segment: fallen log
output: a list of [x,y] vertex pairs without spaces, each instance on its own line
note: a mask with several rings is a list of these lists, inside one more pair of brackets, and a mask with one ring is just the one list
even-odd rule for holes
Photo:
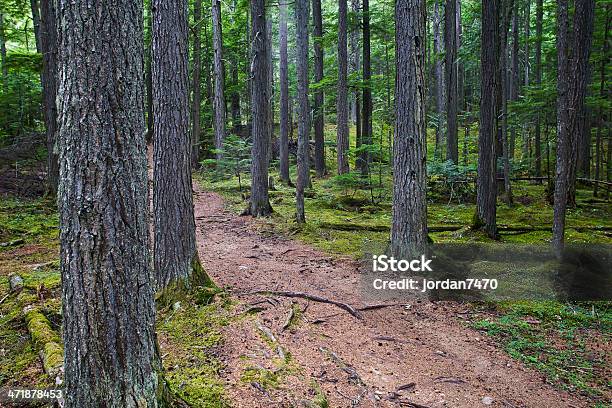
[[61,374],[63,363],[63,349],[60,335],[52,329],[51,324],[45,315],[37,308],[33,306],[26,306],[23,310],[24,317],[33,345],[38,352],[41,360],[44,372],[53,378]]
[[345,303],[336,301],[319,296],[302,292],[284,291],[273,291],[264,290],[260,291],[256,291],[244,293],[242,294],[247,295],[254,295],[258,294],[265,295],[278,296],[294,298],[301,298],[306,299],[317,302],[331,304],[336,306],[348,312],[353,316],[360,319],[362,318],[361,314],[354,308],[350,305]]

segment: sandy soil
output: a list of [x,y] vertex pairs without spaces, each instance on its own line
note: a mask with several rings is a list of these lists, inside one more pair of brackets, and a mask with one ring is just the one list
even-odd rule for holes
[[[543,375],[511,359],[480,333],[467,327],[462,321],[468,309],[461,305],[421,301],[362,312],[364,319],[358,319],[335,306],[311,301],[244,293],[259,290],[285,290],[306,292],[360,307],[370,304],[361,295],[357,262],[331,256],[306,245],[272,233],[263,222],[229,213],[219,195],[195,188],[195,211],[200,255],[206,269],[219,285],[228,288],[241,311],[254,306],[264,309],[250,318],[241,319],[225,328],[222,358],[225,365],[222,375],[227,382],[228,395],[234,407],[307,407],[312,405],[317,385],[325,394],[330,407],[549,407],[586,407],[589,402],[582,397],[561,391],[546,383]],[[241,379],[247,366],[269,369],[279,377],[278,387],[263,387],[258,382]],[[258,325],[270,329],[285,353],[291,356],[289,365],[280,365],[274,347],[261,333]],[[303,312],[297,324],[282,330],[294,301]]]

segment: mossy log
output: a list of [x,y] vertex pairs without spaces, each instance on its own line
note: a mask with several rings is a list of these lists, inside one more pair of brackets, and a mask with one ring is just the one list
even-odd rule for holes
[[23,310],[24,318],[35,349],[38,351],[45,373],[54,378],[61,373],[63,364],[63,350],[61,338],[57,332],[52,329],[50,321],[39,309],[34,306],[26,306]]

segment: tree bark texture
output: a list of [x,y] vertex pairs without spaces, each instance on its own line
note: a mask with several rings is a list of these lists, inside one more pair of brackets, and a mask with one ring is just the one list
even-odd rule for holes
[[[213,37],[213,47],[214,53],[213,62],[214,68],[213,72],[214,76],[214,93],[213,98],[214,120],[214,137],[215,149],[222,150],[226,131],[225,125],[226,113],[226,108],[224,92],[224,76],[223,53],[222,28],[221,19],[221,0],[212,0],[212,15]],[[218,151],[216,155],[218,161],[222,157],[222,153]]]
[[288,148],[289,134],[289,130],[291,118],[289,116],[289,94],[288,71],[288,54],[287,43],[288,39],[287,16],[287,5],[284,1],[280,3],[279,26],[279,31],[280,53],[279,58],[280,102],[279,110],[280,116],[279,167],[281,181],[286,184],[290,184],[289,165],[289,153]]
[[199,160],[200,132],[201,84],[201,45],[200,32],[202,9],[202,0],[194,0],[193,13],[194,20],[193,35],[193,49],[192,72],[192,104],[191,119],[192,123],[191,134],[191,159],[192,167],[197,167]]
[[[372,137],[373,133],[372,124],[372,106],[371,61],[371,41],[370,18],[370,13],[369,0],[362,0],[363,8],[363,15],[362,19],[363,29],[363,43],[362,47],[363,55],[363,95],[361,140],[363,145],[371,145],[373,142]],[[371,154],[366,150],[360,156],[361,169],[362,175],[368,175],[370,170]]]
[[309,0],[295,0],[295,15],[297,46],[297,86],[298,108],[298,138],[297,161],[296,208],[296,221],[299,223],[305,223],[304,200],[304,191],[309,183],[309,164],[308,145],[310,126],[310,110],[308,97],[309,91],[308,49],[309,45],[308,25],[309,7]]
[[347,56],[347,0],[339,0],[338,5],[338,68],[337,101],[337,170],[338,174],[344,174],[349,172],[349,163],[348,156],[349,144],[348,105]]
[[496,85],[497,56],[495,50],[497,46],[497,26],[498,0],[482,0],[481,63],[481,80],[480,121],[478,145],[479,150],[478,159],[477,194],[477,209],[475,226],[483,228],[491,238],[497,238],[496,217],[496,199],[497,195],[496,174]]
[[[354,75],[357,82],[361,76],[361,60],[359,50],[359,32],[360,20],[358,17],[360,10],[360,0],[351,0],[351,9],[353,17],[352,22],[350,39],[351,59],[351,71]],[[355,146],[359,147],[361,143],[361,98],[359,88],[353,85],[354,100],[355,134]],[[359,159],[356,164],[359,169]]]
[[[535,56],[535,77],[536,85],[540,88],[542,81],[542,45],[543,23],[543,0],[536,0],[536,33]],[[535,132],[535,173],[536,177],[542,177],[541,140],[541,119],[539,110],[536,115]]]
[[121,0],[88,3],[59,0],[60,45],[58,102],[60,114],[59,123],[60,182],[59,189],[63,331],[65,350],[66,408],[128,407],[128,408],[165,406],[161,362],[156,343],[154,289],[148,254],[147,168],[144,117],[143,48],[143,3]]
[[426,36],[425,29],[426,9],[424,0],[397,0],[395,13],[396,31],[396,78],[395,95],[396,99],[395,132],[393,148],[394,177],[393,190],[393,217],[391,235],[391,246],[393,255],[408,258],[424,253],[427,242],[426,171],[426,127],[425,112],[426,104],[424,79]]
[[269,94],[270,88],[268,84],[269,78],[267,36],[265,0],[251,0],[251,7],[252,34],[251,41],[252,46],[251,81],[252,148],[251,179],[251,198],[249,212],[253,217],[266,216],[272,212],[268,192],[268,153],[270,137],[269,130]]
[[445,87],[444,68],[442,55],[443,49],[443,43],[441,39],[441,29],[442,21],[439,2],[442,0],[435,0],[434,7],[433,27],[434,35],[434,77],[436,104],[435,103],[437,119],[434,158],[443,158],[442,147],[444,143],[444,125],[443,114],[445,110],[444,106],[445,104],[444,97]]
[[444,31],[445,49],[446,86],[447,130],[447,152],[446,156],[447,160],[451,160],[454,164],[458,164],[458,139],[457,116],[457,52],[456,29],[456,0],[447,0],[445,10],[445,27]]
[[154,118],[154,169],[153,192],[154,226],[154,266],[158,288],[162,289],[177,284],[189,288],[191,276],[198,259],[195,243],[195,225],[192,194],[190,126],[189,114],[188,35],[188,0],[153,0],[152,61],[153,108]]
[[[324,94],[322,89],[318,88],[314,95],[314,106],[313,119],[315,150],[314,154],[315,168],[317,177],[322,177],[326,174],[324,128]],[[321,0],[312,0],[313,14],[314,72],[314,79],[316,83],[320,83],[324,77],[324,53],[322,41],[323,41],[323,28],[321,6]]]

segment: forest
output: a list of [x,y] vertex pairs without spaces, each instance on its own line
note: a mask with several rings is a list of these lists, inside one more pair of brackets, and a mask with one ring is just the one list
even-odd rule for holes
[[[29,0],[0,0],[0,407],[413,407],[604,407],[612,405],[612,311],[612,152],[610,130],[610,28],[612,4],[609,0]],[[380,268],[380,258],[401,260],[411,267],[392,271]],[[423,288],[400,287],[415,276]]]

